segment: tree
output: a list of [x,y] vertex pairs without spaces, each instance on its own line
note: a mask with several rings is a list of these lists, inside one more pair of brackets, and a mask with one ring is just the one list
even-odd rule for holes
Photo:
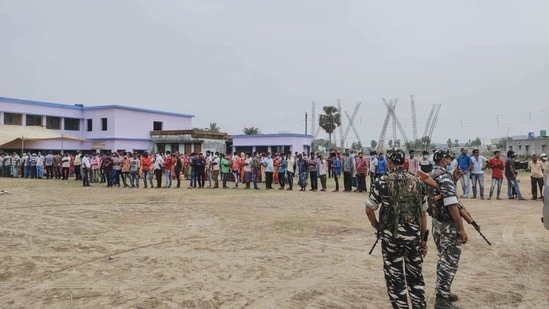
[[323,108],[324,114],[320,115],[319,120],[319,125],[329,136],[328,140],[331,144],[331,136],[335,129],[341,125],[341,116],[337,108],[333,106],[324,106]]
[[363,151],[363,148],[361,142],[353,142],[351,146],[351,150]]
[[502,138],[501,137],[497,143],[496,142],[496,147],[499,149],[506,149],[506,139],[507,138],[503,137]]
[[401,147],[401,143],[400,139],[398,139],[393,142],[394,146],[395,147],[399,148]]
[[372,150],[376,149],[377,145],[377,141],[376,140],[372,140],[371,139],[370,146]]
[[259,128],[251,127],[246,127],[243,129],[243,133],[246,135],[257,135],[261,134]]
[[453,143],[451,138],[448,138],[447,143],[448,148],[452,148],[453,147]]
[[482,145],[482,143],[479,137],[476,137],[471,143],[470,141],[470,145],[473,147],[477,147]]
[[212,132],[212,133],[216,133],[220,132],[220,128],[218,127],[216,122],[212,122],[214,123],[210,123],[208,128],[205,128],[205,131]]
[[391,149],[393,146],[393,141],[391,138],[388,142],[388,145]]

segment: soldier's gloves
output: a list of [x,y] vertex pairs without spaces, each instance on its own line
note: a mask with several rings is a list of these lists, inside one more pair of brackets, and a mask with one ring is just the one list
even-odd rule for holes
[[376,233],[381,233],[382,229],[382,225],[378,222],[372,225],[372,226],[375,230],[376,228]]

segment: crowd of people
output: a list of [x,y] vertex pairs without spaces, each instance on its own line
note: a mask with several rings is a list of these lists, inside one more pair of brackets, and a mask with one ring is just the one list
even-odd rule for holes
[[[212,152],[184,154],[177,152],[154,153],[148,154],[108,152],[98,154],[86,152],[49,152],[44,154],[40,152],[24,153],[20,156],[16,152],[0,154],[0,177],[13,177],[68,180],[70,176],[82,181],[84,186],[88,186],[92,183],[104,183],[107,187],[144,188],[181,188],[181,181],[188,181],[188,188],[228,188],[228,187],[260,190],[258,183],[265,183],[265,189],[274,189],[273,185],[278,185],[279,190],[293,190],[295,182],[299,191],[327,191],[327,180],[333,181],[335,186],[334,193],[340,191],[340,180],[343,179],[341,191],[365,193],[377,177],[385,174],[387,162],[382,152],[371,151],[367,157],[362,152],[345,149],[342,153],[333,151],[326,156],[322,154],[290,153],[226,153]],[[507,158],[503,160],[500,151],[495,151],[493,156],[489,159],[479,154],[479,149],[473,149],[472,155],[468,155],[468,149],[462,148],[460,153],[447,168],[451,171],[458,167],[464,174],[460,181],[462,192],[460,198],[501,199],[501,189],[504,176],[507,180],[508,199],[526,200],[521,191],[514,162],[516,158],[514,151],[507,151]],[[531,176],[531,199],[541,198],[541,189],[549,174],[549,162],[545,153],[539,156],[533,154],[527,166]],[[419,170],[429,174],[435,165],[433,154],[426,151],[418,158],[413,150],[408,153],[403,164],[404,169],[415,175]],[[491,169],[491,182],[488,194],[485,194],[484,173],[486,168]]]

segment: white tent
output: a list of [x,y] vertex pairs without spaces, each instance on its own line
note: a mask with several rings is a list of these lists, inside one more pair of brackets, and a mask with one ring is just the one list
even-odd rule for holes
[[61,148],[63,148],[63,140],[78,141],[86,141],[86,139],[62,134],[52,130],[37,126],[2,125],[0,125],[0,147],[13,148],[20,148],[24,151],[24,145],[25,141],[55,140],[61,140]]

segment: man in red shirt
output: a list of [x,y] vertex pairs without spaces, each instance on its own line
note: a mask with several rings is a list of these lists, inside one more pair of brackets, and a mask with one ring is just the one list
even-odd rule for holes
[[504,163],[500,156],[500,151],[495,150],[493,156],[488,162],[488,167],[492,169],[492,174],[490,191],[488,199],[489,201],[492,197],[495,185],[497,184],[497,200],[501,200],[500,196],[503,177]]
[[358,183],[357,190],[354,191],[363,192],[367,192],[366,185],[366,176],[368,173],[368,167],[369,163],[367,159],[363,158],[363,153],[359,151],[358,157],[356,160],[356,168]]
[[149,181],[151,188],[153,188],[152,175],[151,177],[150,169],[151,163],[152,163],[148,153],[145,152],[141,158],[140,160],[140,164],[142,169],[142,173],[144,182],[144,188],[147,188],[147,181]]
[[174,167],[175,162],[175,158],[171,156],[171,155],[170,151],[167,151],[165,156],[164,163],[164,167],[166,180],[166,184],[165,188],[171,188],[172,180],[171,173],[173,165]]

